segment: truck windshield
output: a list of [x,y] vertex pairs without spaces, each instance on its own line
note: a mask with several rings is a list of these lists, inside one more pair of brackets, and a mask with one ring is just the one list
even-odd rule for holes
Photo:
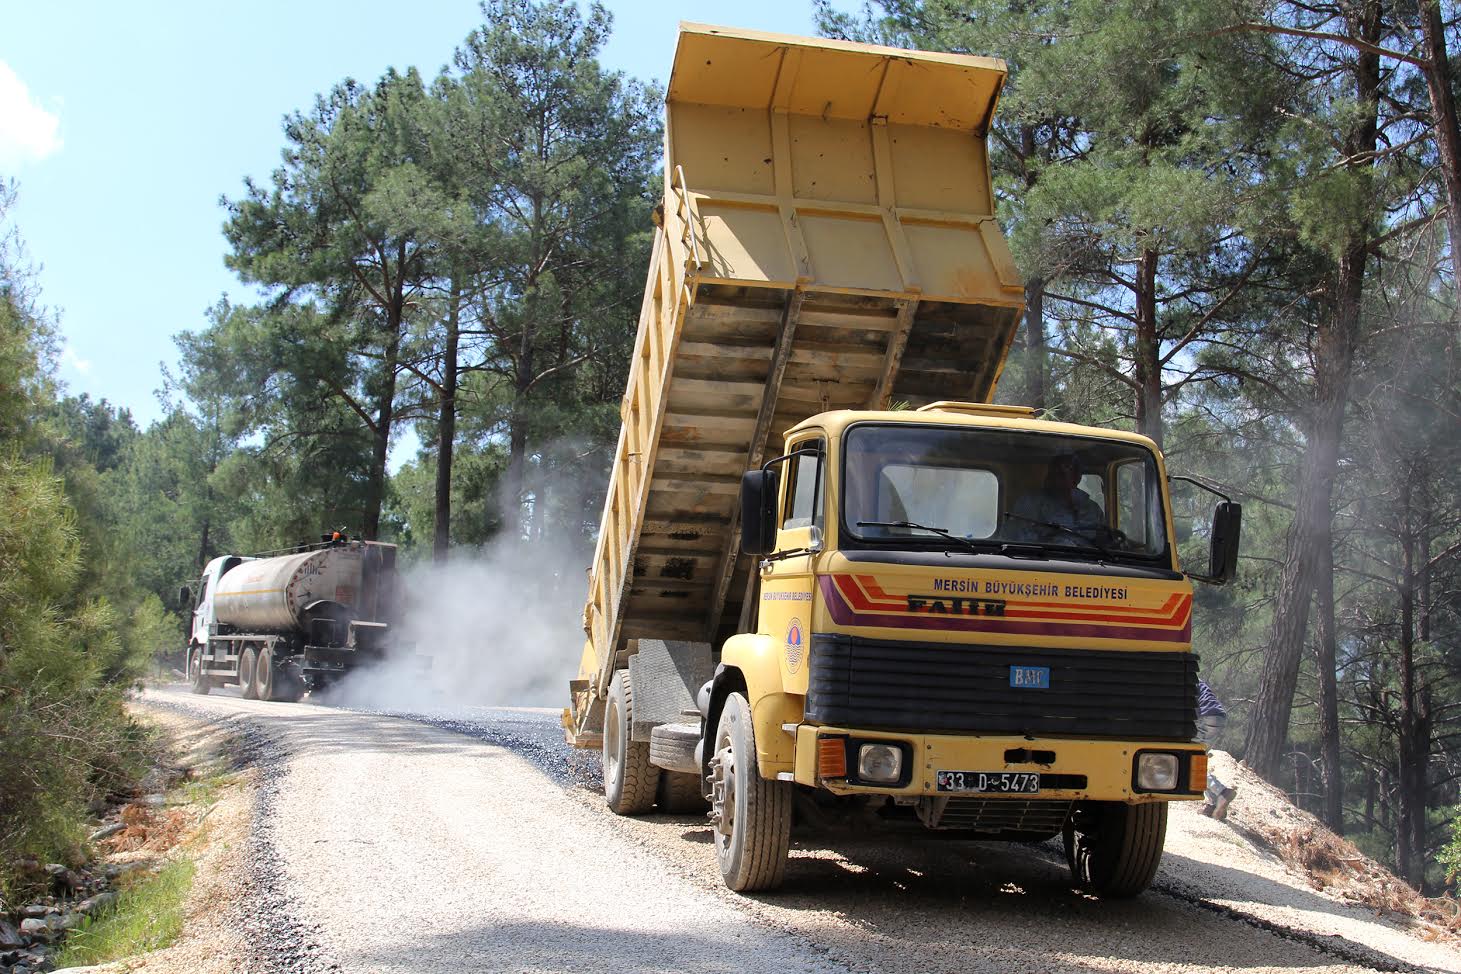
[[1165,558],[1168,550],[1161,492],[1154,454],[1136,444],[1090,438],[980,428],[864,424],[850,428],[845,441],[844,531],[854,540],[878,546],[894,544],[944,547],[1017,544],[1059,550],[1064,556]]

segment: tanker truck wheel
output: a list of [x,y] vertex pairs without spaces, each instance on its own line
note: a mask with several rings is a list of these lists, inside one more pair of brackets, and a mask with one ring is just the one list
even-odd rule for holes
[[203,646],[194,646],[189,649],[188,660],[188,672],[190,691],[195,694],[205,695],[209,693],[212,685],[211,678],[203,673]]
[[276,694],[278,687],[278,682],[272,649],[267,647],[259,652],[255,666],[255,682],[257,698],[266,701],[274,701],[280,699]]
[[265,648],[259,653],[256,665],[256,682],[258,698],[265,701],[296,702],[303,697],[305,689],[303,681],[298,677],[290,664],[286,662],[282,664],[274,658],[273,649]]
[[1108,898],[1129,898],[1145,890],[1156,875],[1163,851],[1168,815],[1168,803],[1158,802],[1133,805],[1117,802],[1097,802],[1078,806],[1063,830],[1067,860],[1073,877],[1081,889]]
[[250,646],[244,649],[240,657],[238,676],[243,699],[257,699],[259,695],[256,680],[257,654],[254,647]]
[[660,769],[649,762],[649,743],[632,741],[632,692],[627,671],[620,670],[612,678],[606,703],[602,749],[602,766],[606,800],[610,809],[619,815],[634,815],[647,813],[653,808]]
[[792,815],[792,783],[762,778],[758,770],[753,722],[749,705],[743,694],[731,693],[725,701],[715,736],[715,750],[711,760],[711,818],[717,859],[726,885],[734,891],[745,892],[774,889],[782,883],[788,857]]

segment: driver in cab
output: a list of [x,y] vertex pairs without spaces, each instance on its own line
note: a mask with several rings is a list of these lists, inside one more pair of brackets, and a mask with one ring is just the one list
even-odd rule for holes
[[1043,488],[1023,495],[1010,513],[1007,534],[1014,541],[1069,545],[1095,536],[1105,524],[1104,512],[1079,485],[1083,472],[1079,457],[1073,453],[1063,453],[1052,458],[1048,467]]

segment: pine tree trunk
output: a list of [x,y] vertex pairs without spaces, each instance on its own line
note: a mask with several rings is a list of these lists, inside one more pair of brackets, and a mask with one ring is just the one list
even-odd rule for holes
[[382,366],[382,389],[376,398],[376,424],[373,430],[373,448],[361,528],[361,537],[366,540],[377,540],[379,533],[381,512],[383,504],[390,438],[393,420],[396,368],[399,351],[399,336],[388,344]]
[[1045,281],[1038,277],[1033,277],[1026,283],[1025,333],[1027,369],[1028,405],[1040,410],[1047,409],[1048,352],[1043,322],[1043,304]]
[[1425,806],[1428,741],[1423,732],[1415,670],[1416,579],[1417,569],[1415,519],[1411,482],[1407,476],[1400,485],[1401,511],[1401,575],[1399,588],[1400,630],[1399,634],[1400,702],[1398,742],[1396,840],[1396,870],[1402,879],[1419,889],[1424,879]]
[[509,526],[520,538],[526,525],[524,521],[524,494],[526,463],[529,395],[524,383],[519,382],[514,397],[509,425],[508,443],[509,447],[508,462],[504,475],[503,498],[503,514],[504,526]]
[[457,411],[456,400],[458,377],[458,354],[460,330],[460,290],[454,273],[452,283],[442,363],[442,381],[439,393],[437,461],[436,465],[433,558],[437,564],[446,563],[450,546],[452,472]]
[[388,456],[394,417],[394,405],[402,325],[404,316],[403,269],[387,314],[387,335],[381,366],[379,390],[376,399],[376,420],[372,430],[374,441],[361,528],[361,537],[367,540],[378,540],[388,463]]
[[1336,834],[1344,835],[1343,810],[1343,778],[1338,710],[1336,661],[1337,643],[1333,577],[1333,541],[1331,532],[1327,542],[1320,547],[1321,562],[1318,567],[1317,590],[1317,631],[1319,647],[1317,665],[1319,684],[1320,733],[1321,754],[1324,770],[1323,819]]
[[1163,440],[1162,399],[1162,379],[1157,321],[1156,283],[1158,264],[1158,254],[1146,249],[1139,260],[1136,275],[1136,336],[1134,352],[1134,376],[1137,382],[1135,409],[1137,431],[1149,437],[1161,446]]
[[[1043,320],[1043,305],[1046,283],[1042,275],[1032,275],[1025,288],[1025,337],[1028,378],[1027,383],[1028,405],[1041,410],[1049,408],[1048,389],[1049,372],[1047,343]],[[1023,124],[1020,128],[1020,154],[1025,174],[1024,185],[1027,195],[1037,183],[1037,170],[1033,167],[1038,154],[1035,126]]]
[[196,562],[199,569],[206,567],[210,545],[210,533],[211,519],[205,516],[202,526],[200,542]]
[[1359,321],[1364,247],[1353,249],[1340,264],[1341,296],[1327,327],[1321,329],[1315,358],[1317,375],[1313,413],[1298,486],[1298,505],[1288,535],[1273,620],[1243,758],[1260,775],[1273,782],[1286,747],[1289,721],[1323,546],[1329,543],[1332,520],[1332,494]]
[[[539,325],[541,256],[543,215],[541,197],[532,196],[532,221],[529,249],[535,270],[529,275],[525,285],[525,313],[517,354],[514,392],[509,421],[509,456],[504,478],[503,517],[521,539],[527,526],[524,522],[524,497],[529,401],[536,366],[534,350]],[[539,156],[546,159],[542,141],[547,137],[540,132]]]
[[[1333,311],[1320,325],[1314,353],[1315,385],[1305,453],[1300,473],[1296,511],[1286,539],[1285,555],[1257,697],[1253,706],[1244,759],[1255,771],[1272,782],[1277,777],[1286,746],[1293,701],[1315,585],[1320,547],[1328,542],[1332,517],[1332,492],[1360,322],[1364,277],[1368,251],[1368,223],[1360,223],[1350,229],[1347,245],[1334,268],[1335,285]],[[1379,56],[1364,51],[1356,55],[1355,80],[1356,101],[1364,109],[1344,141],[1345,158],[1364,158],[1359,175],[1367,178],[1373,168],[1378,126]],[[1374,46],[1379,39],[1380,5],[1372,0],[1364,5],[1360,22],[1349,24],[1351,34]]]
[[1457,109],[1439,0],[1421,0],[1420,17],[1428,64],[1424,73],[1432,109],[1436,142],[1441,164],[1441,175],[1448,199],[1447,220],[1450,235],[1453,281],[1457,291],[1455,314],[1461,324],[1461,125],[1458,121]]

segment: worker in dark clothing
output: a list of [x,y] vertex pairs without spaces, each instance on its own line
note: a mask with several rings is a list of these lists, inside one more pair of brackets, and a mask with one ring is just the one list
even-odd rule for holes
[[1063,453],[1051,459],[1042,488],[1021,497],[1009,515],[1016,523],[1011,526],[1011,536],[1017,540],[1038,543],[1067,545],[1096,533],[1104,524],[1104,515],[1100,506],[1079,486],[1083,471],[1079,457],[1073,453]]
[[[1225,708],[1206,682],[1198,679],[1197,740],[1210,748],[1219,736],[1227,721],[1228,716]],[[1236,788],[1227,785],[1210,772],[1207,779],[1207,788],[1204,794],[1206,801],[1201,810],[1205,814],[1220,820],[1225,817],[1228,806],[1236,795]]]
[[1216,740],[1227,722],[1228,716],[1226,710],[1206,682],[1198,679],[1197,740],[1209,746]]

